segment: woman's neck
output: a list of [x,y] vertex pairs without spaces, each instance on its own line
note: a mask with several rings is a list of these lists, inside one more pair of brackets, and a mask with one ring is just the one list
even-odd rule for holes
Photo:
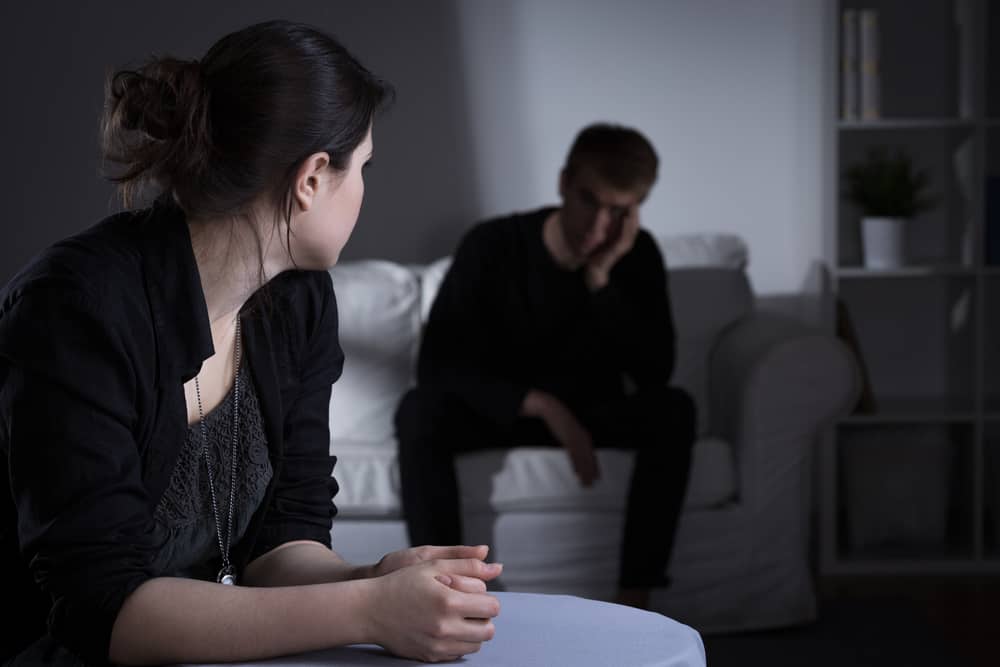
[[289,268],[273,259],[272,245],[267,238],[261,239],[250,221],[231,218],[189,221],[190,235],[209,318],[213,330],[227,329],[243,306],[256,291],[277,274]]

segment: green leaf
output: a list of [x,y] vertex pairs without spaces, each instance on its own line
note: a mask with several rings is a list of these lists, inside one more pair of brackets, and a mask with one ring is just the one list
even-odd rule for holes
[[867,216],[911,218],[936,206],[936,198],[929,194],[929,179],[925,171],[916,169],[910,156],[901,149],[891,151],[884,146],[870,149],[865,159],[849,166],[844,173],[844,188],[842,196],[855,205]]

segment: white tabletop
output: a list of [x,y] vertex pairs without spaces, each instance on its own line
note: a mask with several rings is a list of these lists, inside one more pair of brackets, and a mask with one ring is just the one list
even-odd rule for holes
[[[628,607],[571,596],[497,592],[502,612],[495,620],[496,634],[478,653],[470,654],[452,664],[476,667],[703,667],[707,664],[701,636],[694,629],[661,615]],[[395,658],[378,646],[355,645],[241,665],[282,667],[358,667],[365,666],[398,667],[423,663]],[[234,667],[231,662],[217,667]]]

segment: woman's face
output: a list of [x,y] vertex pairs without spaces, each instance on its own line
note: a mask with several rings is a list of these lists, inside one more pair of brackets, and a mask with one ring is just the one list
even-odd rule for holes
[[315,190],[308,210],[299,210],[292,218],[289,252],[298,268],[314,270],[325,270],[336,264],[343,248],[346,244],[358,219],[364,195],[363,169],[372,157],[373,146],[371,128],[365,138],[353,152],[347,169],[341,173],[327,167],[317,173]]

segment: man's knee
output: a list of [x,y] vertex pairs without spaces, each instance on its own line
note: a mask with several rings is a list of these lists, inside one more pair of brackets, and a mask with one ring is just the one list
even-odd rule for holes
[[453,416],[453,400],[445,393],[432,387],[415,387],[405,394],[398,405],[394,418],[396,434],[400,447],[404,447],[412,443],[438,442],[444,434],[444,430]]

